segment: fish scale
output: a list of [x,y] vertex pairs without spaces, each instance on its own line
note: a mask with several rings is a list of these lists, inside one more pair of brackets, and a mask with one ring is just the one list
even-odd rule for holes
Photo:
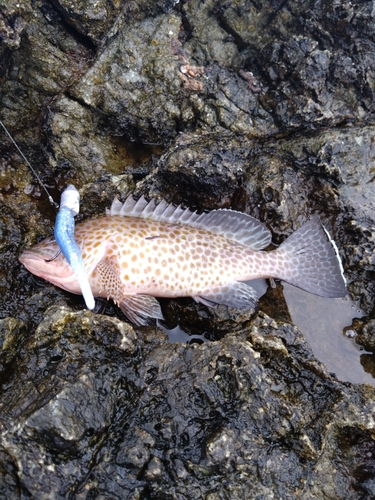
[[[89,220],[77,225],[75,231],[75,239],[80,248],[86,273],[94,296],[111,298],[119,305],[130,320],[138,324],[146,324],[149,318],[163,318],[160,307],[155,297],[178,297],[189,296],[207,305],[222,304],[232,307],[250,308],[256,306],[257,298],[255,290],[243,281],[261,278],[274,278],[283,280],[315,294],[328,297],[338,297],[346,295],[345,282],[336,246],[318,217],[314,217],[288,238],[278,249],[268,252],[261,250],[268,246],[271,240],[271,234],[265,225],[250,216],[230,210],[218,210],[201,214],[162,202],[146,201],[143,197],[137,201],[130,195],[123,204],[115,199],[107,216]],[[31,272],[73,293],[80,293],[79,285],[63,254],[56,256],[56,241],[47,239],[22,254],[20,260]]]
[[[111,268],[125,286],[127,293],[147,293],[153,295],[174,297],[199,295],[199,292],[222,283],[231,282],[247,275],[255,276],[258,268],[261,275],[270,273],[272,261],[267,253],[260,255],[246,247],[237,244],[217,234],[192,227],[174,225],[170,226],[166,223],[138,219],[136,228],[133,220],[119,216],[111,216],[104,219],[98,219],[92,224],[80,225],[75,234],[77,241],[85,241],[85,249],[83,253],[83,259],[89,254],[94,255],[96,242],[106,238],[107,244],[106,251],[107,259],[112,260]],[[98,292],[104,272],[98,273],[94,270],[90,281],[92,289]],[[101,228],[104,223],[107,230],[104,235]],[[112,289],[108,295],[115,297]]]

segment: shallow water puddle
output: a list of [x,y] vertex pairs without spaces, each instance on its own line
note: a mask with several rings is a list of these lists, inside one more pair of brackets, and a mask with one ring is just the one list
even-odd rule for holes
[[162,324],[157,319],[157,325],[161,328],[167,333],[170,343],[182,342],[188,344],[208,342],[204,335],[190,335],[183,330],[178,324],[175,328],[169,330]]
[[327,366],[328,370],[336,375],[340,380],[356,383],[362,383],[366,382],[375,385],[375,380],[371,374],[365,372],[360,359],[368,353],[351,338],[342,333],[345,327],[350,327],[353,319],[361,317],[365,315],[349,297],[333,299],[324,298],[312,295],[283,282],[284,294],[293,323],[298,327],[311,347],[316,357]]
[[[355,383],[367,383],[375,385],[375,380],[371,374],[367,373],[361,363],[365,357],[370,355],[351,338],[343,333],[344,329],[352,324],[353,318],[359,318],[365,315],[349,297],[334,299],[329,299],[316,296],[287,284],[283,283],[284,295],[292,321],[299,329],[311,347],[317,359],[325,364],[329,372],[336,374],[338,379]],[[189,335],[178,326],[170,331],[159,325],[167,332],[170,342],[200,343],[206,341],[204,335]],[[250,283],[257,291],[260,297],[267,291],[266,280],[259,280]]]

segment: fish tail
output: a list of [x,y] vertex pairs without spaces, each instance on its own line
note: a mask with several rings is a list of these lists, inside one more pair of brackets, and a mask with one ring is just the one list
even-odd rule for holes
[[324,297],[342,297],[347,294],[346,283],[341,262],[336,245],[323,225],[318,216],[314,217],[286,239],[276,251],[278,259],[278,278],[309,292]]

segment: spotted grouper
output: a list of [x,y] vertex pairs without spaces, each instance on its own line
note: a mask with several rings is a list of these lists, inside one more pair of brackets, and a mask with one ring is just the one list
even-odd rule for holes
[[[240,308],[254,308],[258,302],[255,290],[244,281],[262,278],[273,278],[282,280],[314,294],[325,297],[341,297],[346,295],[345,279],[336,246],[316,215],[284,241],[278,248],[272,251],[263,251],[271,242],[271,233],[264,224],[250,216],[236,211],[221,209],[201,214],[163,202],[147,201],[142,197],[137,201],[130,195],[123,204],[116,198],[105,216],[86,221],[76,225],[74,236],[81,252],[85,270],[94,296],[111,298],[118,304],[129,319],[139,325],[147,324],[149,318],[163,318],[159,303],[155,297],[190,297],[209,306],[220,304]],[[20,261],[32,273],[72,293],[81,294],[75,274],[52,237],[21,253]]]

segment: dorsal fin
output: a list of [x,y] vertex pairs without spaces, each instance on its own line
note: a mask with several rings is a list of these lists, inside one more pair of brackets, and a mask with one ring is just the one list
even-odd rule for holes
[[117,198],[115,198],[110,209],[106,211],[106,216],[112,216],[116,215],[137,217],[156,220],[171,223],[190,225],[194,227],[203,228],[212,232],[220,234],[227,238],[238,242],[249,247],[254,250],[259,250],[263,249],[269,245],[271,241],[271,234],[265,224],[246,214],[232,210],[220,209],[200,214],[163,201],[156,203],[155,200],[148,201],[142,196],[137,202],[131,194],[122,204]]

